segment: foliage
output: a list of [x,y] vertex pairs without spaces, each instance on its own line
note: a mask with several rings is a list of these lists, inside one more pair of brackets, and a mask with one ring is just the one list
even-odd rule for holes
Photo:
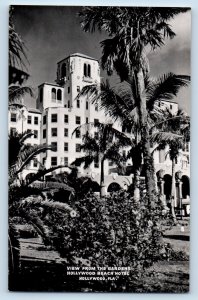
[[[63,217],[56,212],[52,215],[47,215],[47,220],[51,225],[50,227],[53,233],[52,243],[59,252],[61,256],[67,259],[68,264],[74,266],[76,263],[76,258],[80,258],[79,264],[90,266],[103,266],[116,267],[123,266],[131,267],[131,272],[129,277],[122,277],[117,281],[111,283],[108,281],[106,288],[113,289],[115,284],[118,291],[120,282],[127,284],[127,280],[137,279],[143,271],[159,259],[161,249],[163,248],[162,241],[162,233],[161,220],[168,218],[163,215],[160,202],[153,204],[152,209],[148,211],[148,198],[145,194],[140,203],[136,203],[130,195],[124,191],[118,191],[105,198],[99,198],[92,194],[88,194],[84,199],[80,199],[72,204],[77,214],[76,216],[68,215]],[[96,289],[105,289],[98,282]]]
[[[122,167],[125,160],[123,156],[120,152],[121,149],[128,145],[132,145],[132,141],[125,134],[114,128],[112,123],[102,123],[98,122],[90,123],[79,126],[75,129],[73,133],[81,129],[85,129],[86,133],[83,136],[83,142],[80,149],[85,151],[85,155],[76,159],[72,164],[78,166],[84,164],[85,169],[89,167],[93,162],[97,162],[99,168],[99,161],[100,163],[100,189],[101,187],[100,193],[101,197],[104,196],[103,187],[105,186],[104,179],[104,163],[107,159],[118,165],[120,167]],[[93,137],[88,131],[92,127],[97,128],[98,138]]]
[[[151,203],[153,200],[153,191],[155,191],[154,168],[151,166],[152,162],[151,147],[149,137],[148,122],[147,101],[145,93],[146,80],[149,72],[149,64],[147,56],[148,50],[154,50],[163,46],[166,38],[173,38],[176,34],[172,31],[169,21],[180,13],[184,13],[190,9],[188,8],[130,7],[86,7],[79,14],[82,19],[81,24],[84,31],[92,32],[96,30],[107,32],[108,38],[101,42],[103,53],[101,60],[103,69],[106,69],[108,75],[112,75],[115,70],[122,81],[131,82],[131,92],[134,96],[135,104],[139,117],[140,130],[143,153],[144,160],[146,185]],[[176,93],[178,89],[177,83],[173,88]]]

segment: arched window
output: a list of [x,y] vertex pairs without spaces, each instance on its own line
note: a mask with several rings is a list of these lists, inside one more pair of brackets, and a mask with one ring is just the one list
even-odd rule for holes
[[87,77],[87,64],[84,64],[84,76]]
[[87,76],[90,77],[91,77],[91,67],[89,63],[88,66],[88,72]]
[[87,77],[91,77],[91,65],[90,64],[86,64],[85,62],[84,67],[84,76]]
[[61,101],[62,99],[62,93],[61,89],[58,89],[57,94],[57,100]]
[[52,100],[56,100],[56,89],[54,88],[52,88],[51,94]]
[[66,63],[63,63],[61,67],[61,75],[62,79],[64,77],[66,77]]

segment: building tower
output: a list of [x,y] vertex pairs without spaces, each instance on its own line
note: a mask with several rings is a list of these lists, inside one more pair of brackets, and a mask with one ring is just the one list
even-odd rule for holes
[[[80,150],[80,146],[82,142],[82,134],[84,133],[79,130],[73,136],[72,133],[77,126],[90,122],[104,121],[105,117],[103,112],[98,110],[97,105],[90,103],[88,96],[82,96],[78,99],[75,99],[84,86],[95,84],[100,84],[100,73],[99,64],[97,60],[82,54],[75,53],[57,63],[57,75],[56,84],[44,83],[39,86],[38,89],[37,109],[41,111],[42,115],[41,128],[41,143],[52,145],[54,150],[41,155],[41,161],[47,168],[59,165],[66,165],[71,163],[77,158],[83,155]],[[92,171],[99,172],[99,166],[97,162],[91,166]],[[97,132],[95,129],[94,135],[97,139]],[[81,168],[82,172],[84,172],[82,166]],[[89,173],[89,169],[85,171]]]

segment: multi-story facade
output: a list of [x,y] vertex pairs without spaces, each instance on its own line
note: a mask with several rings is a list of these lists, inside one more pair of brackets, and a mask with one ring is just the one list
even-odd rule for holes
[[[40,154],[40,162],[47,168],[58,165],[63,165],[62,169],[57,169],[56,172],[60,172],[64,171],[67,164],[71,164],[75,159],[84,155],[80,150],[80,146],[82,142],[82,136],[85,132],[81,129],[72,134],[76,127],[91,122],[106,122],[105,112],[98,109],[97,105],[90,102],[88,96],[77,96],[84,86],[95,84],[100,84],[100,71],[99,62],[95,59],[79,53],[75,53],[58,62],[57,67],[57,76],[55,84],[49,83],[43,83],[38,88],[38,97],[36,103],[36,109],[30,109],[24,108],[18,111],[9,111],[9,129],[23,132],[27,130],[31,130],[36,134],[26,142],[33,144],[45,144],[53,146],[53,151],[49,150],[44,154]],[[189,201],[189,180],[190,176],[189,171],[189,144],[185,144],[176,163],[177,180],[176,183],[176,199],[184,198],[187,204]],[[172,163],[169,157],[165,155],[166,150],[154,152],[154,158],[156,173],[160,190],[164,194],[166,199],[170,198],[171,175],[171,167]],[[105,179],[108,191],[112,183],[120,186],[126,188],[132,181],[133,176],[122,176],[118,175],[110,162],[105,161]],[[94,162],[88,169],[84,170],[82,166],[78,169],[83,174],[88,175],[94,180],[99,182],[100,166],[99,162]],[[178,103],[170,101],[159,102],[160,106],[167,106],[173,113],[177,113],[178,109]],[[31,172],[35,172],[38,168],[36,162],[25,171],[24,176]],[[97,130],[92,128],[91,133],[97,140]],[[130,166],[131,162],[129,160],[126,165]],[[115,124],[117,128],[119,124]],[[175,203],[176,207],[179,204]]]

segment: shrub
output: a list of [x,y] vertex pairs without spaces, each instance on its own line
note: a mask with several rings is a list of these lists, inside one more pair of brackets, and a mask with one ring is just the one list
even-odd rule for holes
[[[160,252],[163,247],[162,240],[162,229],[161,222],[166,218],[162,213],[162,208],[156,197],[156,202],[148,210],[148,199],[146,194],[139,203],[135,203],[131,195],[124,191],[120,191],[111,194],[111,195],[101,199],[93,194],[88,194],[84,199],[80,199],[75,203],[74,208],[77,212],[77,216],[68,215],[61,218],[59,214],[54,213],[47,216],[48,222],[52,224],[52,231],[54,235],[52,241],[54,245],[62,257],[66,258],[69,264],[73,266],[77,258],[81,258],[81,263],[91,266],[111,267],[120,266],[131,267],[131,278],[137,279],[145,268],[147,268],[160,258]],[[107,284],[113,291],[113,286],[118,286],[118,281]],[[119,279],[119,284],[123,285],[127,277]],[[103,283],[103,291],[105,282]],[[97,282],[97,289],[99,285]]]

